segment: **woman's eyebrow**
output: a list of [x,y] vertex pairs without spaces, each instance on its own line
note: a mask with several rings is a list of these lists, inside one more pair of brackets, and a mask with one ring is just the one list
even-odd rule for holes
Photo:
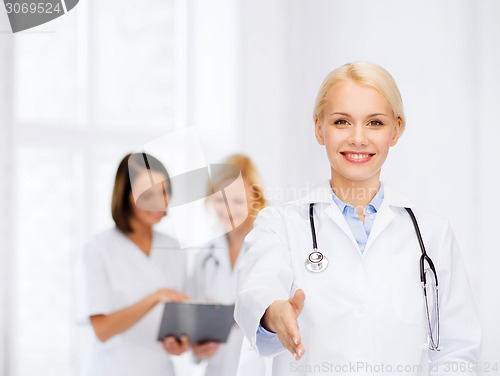
[[[329,116],[335,115],[348,116],[346,117],[351,116],[350,114],[342,112],[334,112],[328,115]],[[366,116],[367,117],[384,116],[389,117],[387,116],[390,116],[385,113],[374,113]]]
[[375,114],[371,114],[366,117],[384,116],[388,117],[389,116],[385,113],[373,113]]
[[337,115],[346,116],[350,116],[350,114],[341,112],[334,112],[330,114],[327,116]]

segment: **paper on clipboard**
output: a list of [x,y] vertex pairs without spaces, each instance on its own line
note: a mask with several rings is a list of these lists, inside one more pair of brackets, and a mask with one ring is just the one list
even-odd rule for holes
[[163,340],[165,337],[173,335],[179,338],[183,335],[187,335],[191,343],[200,343],[208,341],[226,342],[231,328],[234,323],[233,315],[234,311],[234,305],[228,305],[200,302],[191,302],[172,303],[165,303],[162,319],[158,336],[158,340]]

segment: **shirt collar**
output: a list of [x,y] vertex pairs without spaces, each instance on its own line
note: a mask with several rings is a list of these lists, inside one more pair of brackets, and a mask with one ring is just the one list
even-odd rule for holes
[[[378,191],[375,195],[371,201],[364,209],[365,215],[370,214],[377,213],[383,201],[384,197],[384,187],[382,182]],[[348,204],[344,202],[332,191],[331,193],[333,200],[343,214],[349,214],[357,216],[357,212],[353,206]]]
[[[305,203],[326,203],[324,204],[332,203],[332,197],[331,195],[332,191],[330,186],[329,181],[325,181],[314,189],[310,191],[304,196],[299,199],[298,198],[298,202]],[[384,188],[383,206],[385,205],[393,207],[412,207],[414,203],[413,203],[407,198],[396,191],[389,185],[385,183],[381,182],[381,184]]]

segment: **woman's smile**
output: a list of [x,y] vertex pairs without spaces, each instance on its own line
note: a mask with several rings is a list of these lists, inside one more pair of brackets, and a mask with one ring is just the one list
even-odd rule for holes
[[375,154],[375,153],[358,152],[350,151],[346,151],[344,152],[340,152],[340,153],[344,158],[347,162],[358,164],[362,164],[370,161],[371,159]]

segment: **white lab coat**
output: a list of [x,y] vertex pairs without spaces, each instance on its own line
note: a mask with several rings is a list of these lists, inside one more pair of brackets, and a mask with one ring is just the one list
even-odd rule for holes
[[[468,281],[459,249],[448,222],[413,205],[388,187],[384,186],[385,197],[375,219],[364,253],[360,252],[348,224],[332,198],[330,186],[326,183],[303,199],[286,205],[266,208],[260,213],[247,240],[249,248],[245,255],[239,283],[235,312],[235,319],[251,342],[255,345],[257,328],[266,308],[277,299],[289,299],[298,287],[304,290],[306,298],[304,308],[298,322],[306,354],[297,362],[288,351],[281,351],[273,360],[273,376],[322,374],[357,375],[395,374],[424,375],[460,374],[455,366],[451,367],[450,362],[464,363],[470,369],[476,360],[481,334]],[[441,352],[429,351],[425,311],[419,273],[419,260],[421,253],[413,225],[404,207],[413,207],[428,252],[436,267],[440,285]],[[305,261],[312,249],[312,239],[308,213],[311,202],[316,202],[314,213],[318,248],[329,260],[329,265],[325,271],[313,274],[305,268]],[[472,376],[476,372],[463,372]]]
[[[150,256],[146,256],[132,241],[116,228],[102,233],[89,243],[80,259],[78,270],[78,298],[79,302],[78,313],[80,323],[89,323],[89,316],[100,314],[109,314],[136,303],[161,288],[168,288],[184,292],[186,279],[185,273],[186,267],[184,253],[179,250],[178,243],[165,235],[154,231]],[[85,374],[89,376],[171,376],[175,374],[171,359],[157,340],[163,306],[160,303],[131,328],[103,343],[94,338]]]
[[[237,288],[237,277],[238,269],[241,265],[242,251],[240,253],[233,268],[231,268],[227,238],[223,236],[214,241],[197,254],[193,275],[191,296],[195,299],[201,299],[224,304],[234,304]],[[240,359],[244,337],[240,328],[235,323],[229,335],[228,339],[207,362],[205,376],[236,376]],[[245,362],[245,371],[254,376],[265,376],[265,360],[259,357],[257,351],[244,346],[241,360]]]

